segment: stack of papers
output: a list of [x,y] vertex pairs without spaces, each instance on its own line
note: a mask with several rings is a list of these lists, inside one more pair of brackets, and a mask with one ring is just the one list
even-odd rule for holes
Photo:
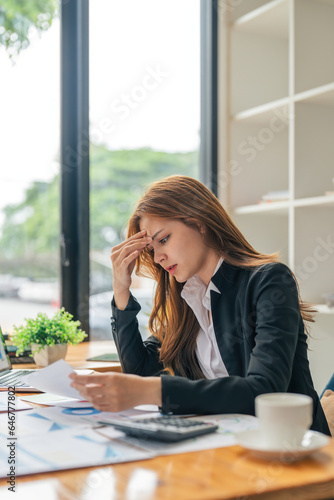
[[[9,408],[8,403],[8,397],[7,392],[1,390],[0,395],[0,414],[4,413],[8,415],[8,408],[11,412],[13,405],[11,404]],[[28,410],[32,409],[30,408],[32,407],[20,399],[16,398],[15,403],[15,411]]]
[[15,402],[16,410],[28,410],[15,412],[14,435],[9,433],[6,393],[1,394],[0,407],[0,478],[6,478],[9,471],[8,460],[8,442],[14,446],[17,459],[15,463],[15,476],[35,473],[142,460],[161,455],[173,454],[234,445],[236,441],[235,434],[241,431],[255,429],[259,426],[256,417],[245,415],[217,415],[200,418],[218,423],[219,429],[216,433],[172,444],[129,437],[111,426],[100,424],[111,419],[136,418],[158,416],[158,407],[149,405],[138,407],[120,413],[100,412],[89,403],[81,400],[81,395],[70,386],[71,381],[68,376],[72,369],[63,359],[53,364],[28,376],[29,383],[48,393],[24,397],[25,400],[38,401],[42,404],[52,404],[53,406],[42,408],[33,408],[17,398]]

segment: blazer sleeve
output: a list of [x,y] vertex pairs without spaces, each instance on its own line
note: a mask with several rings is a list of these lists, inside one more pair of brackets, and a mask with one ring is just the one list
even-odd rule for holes
[[111,326],[113,336],[120,359],[122,370],[123,372],[145,376],[151,376],[158,375],[163,371],[163,366],[159,359],[159,355],[160,343],[153,335],[143,342],[139,329],[137,316],[141,308],[136,299],[130,293],[130,298],[126,308],[122,311],[117,308],[113,299],[111,305],[112,309]]
[[[235,302],[241,304],[237,314],[242,318],[234,317],[233,322],[247,322],[253,335],[242,339],[243,350],[247,352],[245,356],[245,376],[234,375],[212,380],[203,379],[194,381],[179,377],[162,377],[162,411],[166,413],[176,413],[180,414],[191,413],[235,413],[254,414],[254,400],[257,395],[267,392],[286,392],[290,382],[301,321],[297,289],[295,281],[288,268],[283,265],[270,266],[263,271],[254,272],[250,280],[239,288],[238,295],[227,300],[232,300],[228,307],[235,307]],[[224,324],[222,330],[229,337],[229,325]],[[275,303],[274,297],[279,295],[285,299]],[[231,353],[227,352],[225,356],[236,356],[231,347]]]

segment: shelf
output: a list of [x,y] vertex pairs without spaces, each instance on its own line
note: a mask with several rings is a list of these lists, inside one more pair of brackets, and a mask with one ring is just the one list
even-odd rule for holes
[[226,2],[218,2],[220,13],[223,13],[230,28],[234,23],[249,13],[268,4],[272,2],[272,0],[252,0],[251,2],[247,2],[238,0],[234,0]]
[[[230,150],[231,156],[229,186],[230,197],[229,204],[231,208],[257,205],[265,193],[276,191],[282,191],[288,189],[288,129],[273,115],[275,119],[275,129],[271,127],[269,122],[264,126],[249,121],[233,122],[230,127]],[[262,211],[263,207],[255,209]]]
[[[232,219],[250,244],[258,251],[267,254],[279,251],[281,258],[294,273],[298,282],[302,299],[314,306],[318,313],[314,324],[315,338],[324,338],[325,342],[314,342],[311,363],[312,373],[319,387],[324,385],[319,379],[329,380],[326,371],[331,362],[330,353],[334,346],[334,307],[327,307],[325,292],[334,292],[334,241],[333,226],[334,204],[334,80],[334,0],[243,0],[217,2],[228,10],[228,15],[218,18],[221,25],[219,89],[220,163],[224,185],[220,185],[219,195],[223,204],[228,206]],[[277,201],[261,202],[275,192]],[[277,191],[285,191],[279,199]]]
[[[289,24],[288,15],[288,0],[274,0],[237,19],[232,25],[230,31],[229,58],[230,62],[229,71],[230,105],[231,115],[237,115],[245,110],[250,110],[256,107],[265,105],[286,98],[289,94],[288,66],[289,62],[289,43],[287,32]],[[261,108],[254,113],[262,112]]]
[[333,226],[333,208],[327,204],[323,205],[310,205],[295,209],[294,220],[294,263],[293,270],[299,282],[300,286],[301,295],[306,301],[317,304],[325,303],[324,292],[329,293],[333,290],[334,276],[334,264],[333,235],[331,229]]
[[234,214],[247,214],[260,213],[275,212],[278,214],[287,214],[290,206],[295,207],[324,206],[334,206],[334,195],[329,195],[327,196],[322,196],[306,198],[302,198],[290,201],[288,200],[255,204],[255,205],[240,206],[234,209]]
[[288,201],[281,201],[273,202],[261,203],[254,205],[243,206],[235,208],[234,213],[238,215],[245,214],[263,213],[263,214],[275,212],[278,215],[287,215],[289,207],[291,204],[291,202],[287,200]]
[[260,124],[269,123],[275,113],[280,118],[282,123],[283,123],[287,126],[289,122],[288,109],[289,102],[289,98],[286,97],[242,111],[231,117],[232,120],[236,122],[249,120],[253,123],[258,123]]
[[334,314],[334,307],[331,307],[331,308],[325,304],[316,304],[315,307],[318,312],[318,313],[325,314]]
[[289,263],[289,222],[288,215],[286,212],[283,217],[280,213],[276,213],[270,217],[264,212],[247,213],[247,215],[233,213],[232,217],[236,225],[250,244],[258,251],[265,254],[270,254],[278,252],[282,261],[288,265]]
[[334,107],[334,82],[296,94],[294,98],[295,102],[301,102],[305,101],[305,102],[314,104],[318,105],[329,106]]
[[332,199],[323,196],[326,192],[334,190],[332,180],[334,173],[333,167],[334,149],[333,133],[334,127],[334,107],[316,105],[308,99],[295,103],[295,110],[294,161],[295,159],[294,174],[295,178],[294,183],[295,187],[294,192],[294,196],[296,200],[312,198],[319,198],[318,200],[312,201],[308,204],[327,203]]
[[334,35],[333,25],[334,19],[334,3],[321,1],[309,0],[295,0],[295,93],[299,93],[328,84],[334,81],[334,70],[333,57]]
[[304,198],[297,199],[293,201],[293,205],[296,207],[320,206],[326,206],[326,205],[334,207],[334,195],[325,195],[323,196],[318,196],[314,197]]
[[288,39],[289,33],[289,2],[286,0],[273,0],[250,12],[237,19],[232,25],[232,29],[243,31],[249,33],[283,39]]

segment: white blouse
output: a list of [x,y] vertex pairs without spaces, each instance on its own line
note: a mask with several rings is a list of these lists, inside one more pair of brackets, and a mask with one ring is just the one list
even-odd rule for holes
[[[198,361],[204,375],[209,379],[214,379],[228,376],[227,370],[221,356],[217,343],[212,320],[210,291],[213,291],[220,294],[220,292],[211,280],[208,286],[196,275],[186,282],[181,293],[181,297],[185,300],[194,313],[200,326],[199,333],[197,339],[196,353]],[[213,274],[214,275],[222,264],[224,259],[220,258]]]

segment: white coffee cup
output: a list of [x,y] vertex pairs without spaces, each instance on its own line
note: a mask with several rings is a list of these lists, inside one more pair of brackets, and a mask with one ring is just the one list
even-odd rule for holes
[[305,433],[309,428],[312,422],[313,408],[313,403],[312,398],[306,395],[290,393],[269,393],[260,395],[255,398],[255,413],[259,420],[261,437],[263,446],[273,449],[289,449],[301,446],[302,440]]

